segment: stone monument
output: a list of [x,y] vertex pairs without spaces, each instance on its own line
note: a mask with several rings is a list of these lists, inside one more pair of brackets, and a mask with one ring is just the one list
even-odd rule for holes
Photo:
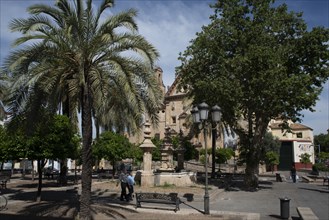
[[147,119],[144,125],[144,140],[140,147],[143,151],[143,167],[141,175],[141,186],[154,186],[154,175],[152,169],[152,151],[155,147],[156,146],[152,143],[150,133],[151,135],[150,124]]
[[174,172],[173,159],[173,146],[171,142],[169,127],[166,127],[165,130],[165,135],[162,146],[161,147],[161,165],[160,169],[156,170],[159,172]]
[[176,150],[177,154],[177,171],[179,171],[179,172],[184,170],[184,154],[185,150],[184,145],[184,139],[182,130],[180,130],[179,137],[179,146]]

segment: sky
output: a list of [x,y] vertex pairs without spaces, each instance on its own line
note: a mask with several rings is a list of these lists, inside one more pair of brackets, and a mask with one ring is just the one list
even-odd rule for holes
[[[215,13],[208,5],[216,0],[117,0],[113,8],[109,14],[113,13],[115,14],[123,10],[134,8],[138,10],[138,14],[136,21],[139,28],[139,33],[145,37],[160,52],[160,57],[156,64],[163,69],[163,80],[166,87],[170,86],[173,82],[175,78],[175,68],[181,64],[178,58],[180,53],[184,51],[190,43],[190,40],[196,38],[196,33],[201,31],[201,27],[210,23],[209,16]],[[15,18],[24,18],[28,17],[26,10],[27,7],[37,3],[42,3],[54,5],[55,0],[0,0],[0,64],[2,64],[4,59],[12,48],[11,44],[15,38],[19,37],[18,33],[11,33],[8,28],[9,22]],[[297,12],[303,12],[303,18],[307,23],[309,28],[316,26],[320,26],[329,27],[329,0],[277,0],[276,4],[286,3],[289,10]],[[322,133],[326,133],[329,126],[329,83],[324,84],[324,88],[315,107],[315,112],[305,111],[301,112],[304,116],[301,123],[313,129],[314,135]],[[94,0],[95,4],[100,0]]]

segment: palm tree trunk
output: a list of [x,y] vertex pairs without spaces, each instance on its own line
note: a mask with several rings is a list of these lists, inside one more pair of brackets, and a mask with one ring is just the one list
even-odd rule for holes
[[90,205],[91,201],[91,186],[92,180],[91,176],[92,172],[92,156],[91,152],[92,134],[92,119],[90,98],[88,92],[88,88],[85,87],[83,92],[82,103],[82,137],[83,141],[82,152],[82,188],[80,204],[80,220],[91,220],[91,209]]

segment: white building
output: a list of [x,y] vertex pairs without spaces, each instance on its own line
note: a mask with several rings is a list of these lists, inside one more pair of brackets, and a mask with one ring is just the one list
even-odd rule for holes
[[[278,167],[281,170],[289,170],[294,163],[296,169],[301,169],[306,168],[310,169],[315,162],[315,156],[313,140],[313,129],[304,125],[298,123],[294,123],[290,121],[288,123],[290,130],[284,129],[279,125],[283,122],[280,120],[272,120],[269,124],[269,132],[271,132],[273,136],[278,137],[281,142],[280,155],[280,163]],[[307,164],[300,163],[301,155],[305,153],[310,154],[310,159],[311,163]]]

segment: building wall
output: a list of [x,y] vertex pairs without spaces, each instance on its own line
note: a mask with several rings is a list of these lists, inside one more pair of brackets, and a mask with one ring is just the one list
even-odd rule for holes
[[[310,165],[315,163],[315,160],[314,147],[312,143],[313,142],[301,141],[294,141],[293,144],[293,162],[295,163],[296,169],[307,168],[311,168],[313,167]],[[300,161],[301,157],[300,156],[305,153],[306,153],[312,156],[310,158],[311,164],[306,164],[302,164]]]
[[[172,85],[166,89],[165,88],[162,81],[162,71],[160,67],[154,70],[156,75],[158,79],[159,86],[164,95],[163,106],[158,112],[159,120],[159,125],[151,127],[151,137],[157,136],[161,139],[163,139],[165,135],[165,128],[169,126],[172,135],[177,135],[182,131],[184,136],[188,135],[190,131],[189,128],[191,125],[191,117],[192,100],[187,99],[186,92],[183,90],[178,89],[177,85],[180,79],[176,78]],[[204,149],[204,138],[202,133],[196,137],[191,140],[193,144],[202,146]],[[133,136],[129,137],[129,140],[134,143],[141,143],[144,139],[142,132]],[[224,145],[224,135],[217,135],[216,147],[221,149]],[[207,139],[208,147],[212,146],[211,145],[211,135],[208,135]]]
[[[314,145],[313,142],[314,138],[313,134],[313,130],[305,125],[300,124],[289,121],[288,124],[292,132],[288,132],[287,130],[282,130],[279,125],[283,121],[272,119],[269,125],[269,131],[282,142],[292,142],[292,159],[291,163],[295,165],[297,169],[306,168],[311,168],[315,161]],[[311,163],[306,165],[300,162],[301,157],[300,157],[303,153],[307,153],[310,155],[310,159]],[[286,145],[282,145],[282,147],[289,147]]]

